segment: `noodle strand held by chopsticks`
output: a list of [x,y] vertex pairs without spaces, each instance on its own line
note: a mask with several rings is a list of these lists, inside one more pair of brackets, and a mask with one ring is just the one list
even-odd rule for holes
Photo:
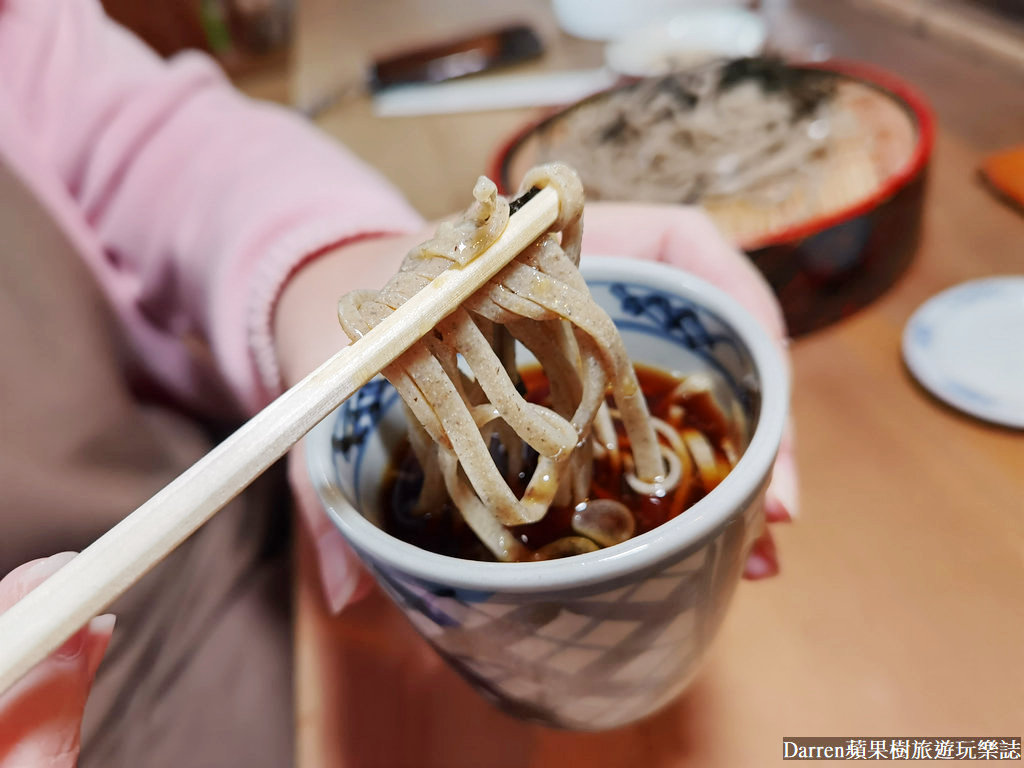
[[[634,482],[655,494],[691,475],[690,462],[678,458],[671,446],[660,445],[635,373],[613,322],[591,297],[578,271],[583,195],[578,176],[564,164],[550,164],[533,169],[524,179],[523,188],[551,186],[559,193],[560,212],[552,232],[538,238],[472,298],[382,372],[404,400],[412,427],[409,440],[426,477],[416,509],[422,512],[437,504],[441,485],[473,531],[499,560],[522,559],[523,547],[506,527],[538,521],[552,505],[564,506],[586,501],[595,451],[616,457],[621,452],[605,401],[609,388],[628,440]],[[445,269],[470,261],[498,238],[509,220],[509,204],[483,176],[474,187],[474,202],[461,218],[442,225],[434,238],[409,252],[398,273],[379,292],[355,291],[339,301],[339,318],[346,333],[354,340],[369,330]],[[517,340],[533,353],[550,377],[552,408],[526,401],[519,391],[514,352]],[[517,477],[522,468],[523,443],[538,452],[537,465],[518,497],[506,478]],[[501,440],[510,470],[503,476],[489,450],[492,435]],[[590,549],[570,536],[548,554]],[[590,442],[597,422],[596,443]]]

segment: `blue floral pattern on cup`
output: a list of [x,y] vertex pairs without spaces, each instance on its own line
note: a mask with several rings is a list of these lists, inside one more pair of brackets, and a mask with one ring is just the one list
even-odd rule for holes
[[383,378],[378,378],[369,382],[345,402],[337,412],[336,426],[332,439],[332,447],[344,460],[352,462],[354,469],[353,479],[355,496],[359,495],[360,476],[367,440],[386,412],[397,400],[398,394],[392,385]]
[[[632,329],[656,333],[672,339],[690,351],[698,355],[725,380],[733,395],[749,410],[750,392],[738,382],[732,370],[722,361],[726,356],[741,360],[745,354],[742,347],[720,319],[708,310],[682,297],[651,289],[642,285],[615,282],[607,284],[609,292],[619,300],[619,309],[625,317],[615,319],[620,331]],[[601,284],[593,283],[592,288]]]

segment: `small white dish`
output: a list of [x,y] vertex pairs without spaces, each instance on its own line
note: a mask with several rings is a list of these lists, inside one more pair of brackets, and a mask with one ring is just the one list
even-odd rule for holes
[[756,56],[763,51],[767,35],[765,23],[761,17],[745,9],[733,7],[703,7],[677,14],[662,22],[633,31],[608,45],[605,50],[605,62],[610,69],[623,75],[634,77],[658,76],[675,69],[698,65],[714,59]]
[[561,28],[568,34],[585,39],[606,41],[617,39],[634,30],[666,18],[700,0],[552,0],[554,14]]
[[931,298],[916,311],[905,328],[903,336],[903,357],[909,369],[919,382],[935,396],[956,408],[982,419],[1006,426],[1024,429],[1024,275],[973,280],[951,288]]

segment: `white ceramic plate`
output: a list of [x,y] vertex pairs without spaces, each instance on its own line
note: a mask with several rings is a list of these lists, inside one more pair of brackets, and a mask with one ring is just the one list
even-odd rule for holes
[[922,385],[940,399],[965,412],[998,424],[1024,429],[1024,275],[981,279],[967,282],[940,293],[923,304],[910,319],[903,333],[903,355],[909,369]]
[[762,51],[766,38],[765,24],[759,16],[741,8],[696,8],[676,15],[660,23],[630,32],[607,46],[605,52],[605,62],[610,69],[624,75],[638,77],[662,75],[674,68],[698,65],[712,59],[754,56]]

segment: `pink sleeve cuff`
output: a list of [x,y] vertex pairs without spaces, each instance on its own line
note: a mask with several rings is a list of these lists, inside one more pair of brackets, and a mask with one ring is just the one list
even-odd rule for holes
[[[247,378],[251,385],[247,386],[245,381],[232,382],[234,389],[241,394],[247,412],[256,411],[281,393],[284,387],[283,377],[278,363],[273,332],[273,316],[277,301],[290,277],[302,266],[343,243],[386,234],[396,234],[415,230],[422,223],[416,215],[407,214],[399,217],[390,216],[376,223],[363,220],[357,229],[350,224],[318,221],[289,233],[267,251],[251,275],[246,328],[247,367],[253,374]],[[345,292],[346,286],[338,285],[338,296]]]

